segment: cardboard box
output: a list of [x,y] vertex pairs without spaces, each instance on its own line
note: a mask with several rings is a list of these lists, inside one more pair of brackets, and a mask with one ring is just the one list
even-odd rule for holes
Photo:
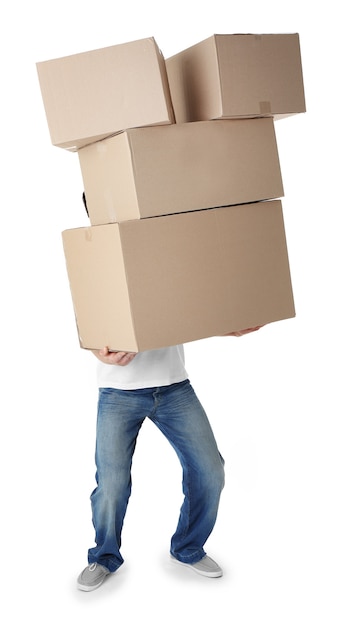
[[37,63],[37,70],[52,143],[57,146],[73,150],[127,128],[151,125],[174,123],[174,117],[168,84],[164,58],[153,37]]
[[142,351],[187,342],[293,317],[295,314],[281,202],[277,200],[239,206],[219,208],[105,225],[85,227],[67,230],[62,233],[65,256],[81,348],[99,349],[106,345],[113,350]]
[[283,197],[283,188],[273,119],[266,119],[208,121],[150,128],[132,129],[84,148],[78,151],[91,224],[96,225],[182,212]]
[[232,118],[262,116],[284,117],[306,111],[299,38],[299,34],[237,34],[233,35],[223,34],[210,37],[167,59],[166,64],[173,105],[177,123],[224,118]]

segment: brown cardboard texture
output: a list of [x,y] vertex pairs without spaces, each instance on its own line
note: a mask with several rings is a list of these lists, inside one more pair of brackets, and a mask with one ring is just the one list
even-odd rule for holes
[[95,349],[107,346],[112,350],[140,351],[183,343],[289,318],[295,315],[281,202],[276,200],[239,206],[226,207],[118,223],[65,230],[62,235],[68,274],[81,347]]
[[52,143],[57,146],[73,150],[127,128],[150,125],[175,123],[168,83],[165,62],[154,38],[147,38],[37,63],[38,76]]
[[96,225],[175,213],[283,197],[283,187],[273,120],[269,118],[246,120],[218,120],[148,128],[132,129],[88,146],[78,151],[91,224]]
[[299,36],[299,34],[229,34],[215,35],[196,44],[167,59],[166,64],[173,105],[177,123],[212,119],[263,116],[285,117],[306,111]]

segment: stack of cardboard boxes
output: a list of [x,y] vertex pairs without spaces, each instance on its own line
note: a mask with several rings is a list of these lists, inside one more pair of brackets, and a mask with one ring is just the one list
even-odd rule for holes
[[106,345],[113,350],[142,351],[191,341],[293,317],[295,313],[281,201],[284,194],[274,126],[276,118],[305,112],[305,105],[298,34],[286,35],[216,35],[165,60],[153,37],[40,63],[37,68],[52,144],[78,153],[91,226],[65,230],[62,235],[66,261],[80,344],[84,348],[97,349]]

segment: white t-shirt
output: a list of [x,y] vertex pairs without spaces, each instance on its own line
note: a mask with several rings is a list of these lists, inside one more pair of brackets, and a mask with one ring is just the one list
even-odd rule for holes
[[141,389],[146,388],[164,386],[180,382],[187,379],[188,375],[185,366],[184,349],[183,344],[171,347],[149,351],[139,352],[130,363],[124,366],[103,364],[100,360],[97,364],[97,383],[99,388],[115,388],[125,390]]

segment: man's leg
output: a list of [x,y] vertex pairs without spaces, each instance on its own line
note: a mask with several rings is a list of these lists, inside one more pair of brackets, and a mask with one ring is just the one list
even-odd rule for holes
[[224,485],[224,461],[219,451],[209,422],[206,414],[189,382],[189,381],[165,388],[161,388],[157,396],[155,412],[149,416],[167,438],[176,451],[182,466],[183,474],[183,487],[184,499],[181,509],[177,528],[171,540],[171,555],[184,564],[195,564],[205,557],[204,544],[212,531],[216,521],[221,492]]
[[97,486],[91,494],[92,516],[95,532],[95,538],[96,546],[88,550],[88,564],[96,562],[106,567],[112,573],[122,565],[123,559],[120,553],[122,527],[131,491],[131,473],[132,459],[138,434],[145,417],[143,410],[141,394],[113,389],[100,389],[99,395],[96,442],[96,476]]

